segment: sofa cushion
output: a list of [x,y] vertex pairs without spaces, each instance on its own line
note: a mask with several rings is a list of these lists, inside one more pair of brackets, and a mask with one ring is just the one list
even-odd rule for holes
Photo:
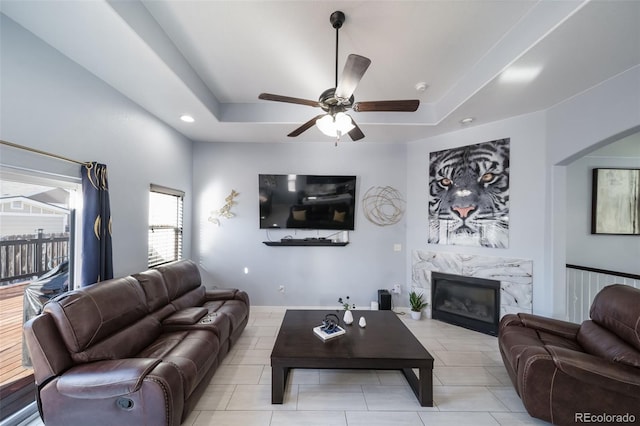
[[587,353],[606,359],[610,361],[623,363],[635,367],[640,367],[640,353],[611,332],[592,321],[586,321],[582,323],[578,336],[578,341]]
[[163,276],[160,271],[151,269],[132,276],[139,282],[144,292],[149,310],[149,312],[153,312],[169,304],[169,296]]
[[640,308],[640,291],[630,286],[618,284],[614,284],[603,288],[595,297],[590,310],[590,316],[593,321],[616,335],[639,351],[640,349]]
[[122,329],[108,337],[92,345],[88,346],[85,350],[72,354],[72,358],[77,362],[88,362],[104,360],[111,360],[130,357],[134,356],[150,344],[155,338],[161,334],[162,330],[161,326],[157,319],[151,316],[147,316],[131,325]]
[[[138,282],[132,276],[105,281],[77,290],[66,293],[54,299],[45,305],[44,310],[52,316],[73,359],[78,362],[85,359],[76,359],[74,355],[103,340],[144,318],[148,312],[145,296]],[[148,330],[141,326],[139,339],[150,343],[155,337],[152,323],[148,323]],[[129,356],[135,353],[124,347],[120,356]]]
[[199,287],[191,290],[172,300],[171,305],[177,310],[181,310],[189,307],[196,306],[201,306],[204,301],[205,289],[203,285]]
[[189,291],[198,288],[201,284],[201,277],[197,266],[192,260],[180,260],[157,268],[163,276],[167,290],[169,298],[172,301]]
[[157,358],[174,365],[178,369],[183,380],[183,386],[186,399],[217,360],[217,356],[211,356],[218,353],[220,346],[218,339],[213,332],[202,330],[168,332],[161,334],[152,344],[140,352],[137,356],[143,358]]

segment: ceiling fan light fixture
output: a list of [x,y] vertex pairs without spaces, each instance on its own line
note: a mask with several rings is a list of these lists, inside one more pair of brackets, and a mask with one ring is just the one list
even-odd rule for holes
[[339,135],[343,135],[348,133],[355,128],[355,126],[350,116],[343,112],[339,112],[334,115],[327,114],[317,120],[316,121],[316,125],[321,132],[326,135],[332,137],[339,137]]

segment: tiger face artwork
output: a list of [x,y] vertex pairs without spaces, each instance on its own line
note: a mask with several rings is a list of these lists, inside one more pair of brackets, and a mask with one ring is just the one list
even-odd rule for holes
[[429,243],[440,244],[471,245],[499,248],[508,248],[509,210],[509,163],[510,139],[506,138],[483,143],[430,153],[429,176]]

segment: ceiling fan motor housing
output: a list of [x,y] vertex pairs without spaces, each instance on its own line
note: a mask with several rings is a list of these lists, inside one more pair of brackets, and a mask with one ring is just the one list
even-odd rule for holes
[[353,94],[348,100],[339,99],[335,97],[336,88],[331,88],[326,90],[320,95],[319,100],[320,107],[327,112],[331,112],[333,111],[338,112],[343,111],[353,106],[354,98]]
[[332,24],[333,28],[337,29],[341,28],[345,20],[345,14],[341,11],[334,11],[330,16],[330,23]]

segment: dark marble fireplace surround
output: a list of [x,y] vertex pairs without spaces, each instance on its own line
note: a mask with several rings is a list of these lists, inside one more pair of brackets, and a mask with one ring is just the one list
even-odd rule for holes
[[495,280],[432,272],[431,279],[432,318],[487,334],[497,336],[500,316],[500,282]]

